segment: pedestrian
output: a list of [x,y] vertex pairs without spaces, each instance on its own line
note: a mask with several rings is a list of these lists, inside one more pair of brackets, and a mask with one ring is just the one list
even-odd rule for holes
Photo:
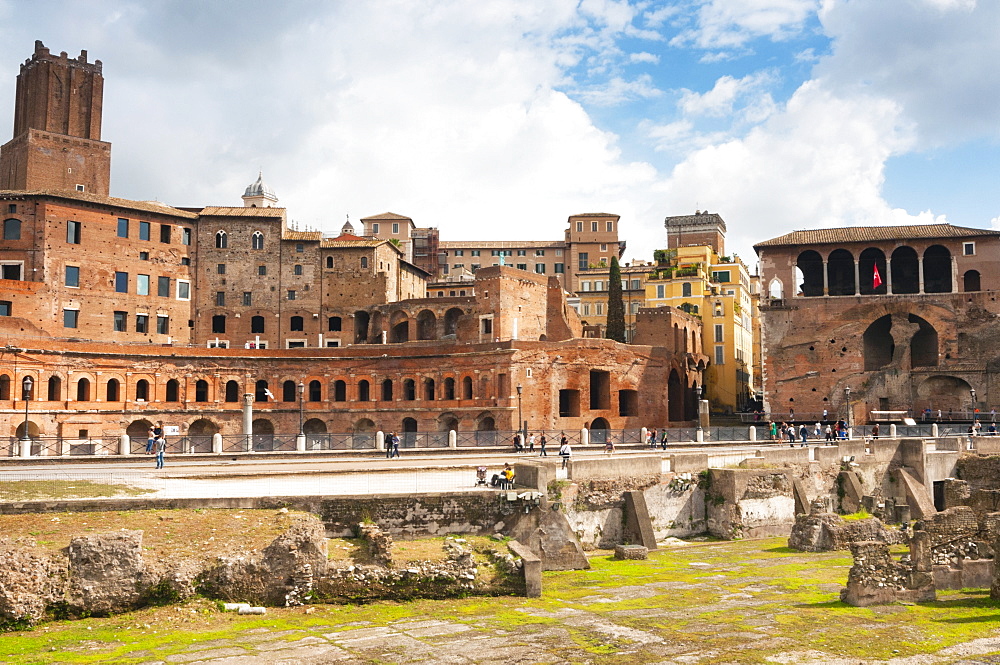
[[612,439],[608,438],[605,443],[604,452],[607,454],[611,454],[615,452],[615,447]]
[[771,420],[769,423],[769,429],[770,439],[773,441],[777,440],[778,431],[778,427],[775,421]]
[[801,447],[805,447],[807,443],[808,431],[804,423],[800,425],[799,430],[799,434],[801,441]]
[[387,454],[388,458],[398,457],[400,456],[399,447],[399,437],[395,432],[391,432],[387,446]]
[[155,440],[156,460],[156,469],[161,469],[164,465],[164,459],[166,447],[166,439],[161,435]]
[[661,450],[666,450],[668,441],[668,431],[665,427],[662,431],[660,440]]
[[657,440],[657,429],[653,428],[648,435],[647,443],[651,449],[655,447]]
[[793,447],[796,439],[796,429],[794,425],[790,423],[786,430],[790,445]]
[[814,426],[813,433],[815,439],[819,440],[822,435],[822,428],[820,422],[816,422]]
[[942,412],[940,408],[937,411],[937,421],[939,421],[939,423],[942,419]]
[[872,427],[871,431],[873,439],[879,439],[880,427],[878,423],[875,423]]
[[539,441],[540,445],[540,451],[539,456],[543,456],[547,457],[547,439],[545,434],[543,433],[540,437]]
[[565,469],[572,454],[571,448],[566,437],[562,435],[560,445],[559,454],[562,458],[562,468]]
[[834,438],[833,427],[828,423],[825,428],[825,437],[826,441],[829,445],[833,445]]
[[990,413],[991,417],[991,423],[995,423],[996,421],[996,412],[995,408],[992,408]]
[[528,437],[528,451],[533,453],[535,449],[536,437],[535,433],[531,433]]
[[149,455],[154,453],[154,444],[157,438],[154,432],[154,429],[151,425],[148,430],[147,437],[147,442],[145,450],[145,454]]
[[391,432],[389,436],[385,440],[385,446],[386,458],[388,459],[392,458],[393,454],[393,449],[392,440],[395,436],[395,432]]
[[523,447],[521,439],[521,433],[516,433],[513,438],[513,445],[516,453],[519,453],[523,451]]
[[823,409],[822,416],[822,420],[825,422],[828,418],[828,411],[827,409]]
[[155,427],[153,428],[154,436],[158,438],[164,435],[163,424],[162,426],[162,421],[158,421]]

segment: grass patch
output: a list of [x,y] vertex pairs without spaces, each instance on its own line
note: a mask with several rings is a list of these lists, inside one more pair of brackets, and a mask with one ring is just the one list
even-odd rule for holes
[[3,482],[0,488],[0,500],[11,501],[48,500],[84,498],[105,498],[137,496],[154,492],[155,490],[118,484],[100,483],[87,480],[13,480]]

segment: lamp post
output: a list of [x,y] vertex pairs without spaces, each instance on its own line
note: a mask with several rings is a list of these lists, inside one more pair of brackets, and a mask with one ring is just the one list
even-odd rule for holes
[[31,439],[28,428],[29,424],[29,413],[28,415],[29,402],[31,398],[31,393],[33,385],[33,379],[29,376],[24,376],[22,383],[22,399],[25,404],[25,412],[22,436],[22,441],[30,441]]
[[850,395],[851,391],[850,386],[845,386],[844,393],[845,391],[845,397],[847,412],[847,426],[850,431],[852,424],[852,415],[850,399]]
[[518,406],[518,426],[517,430],[522,433],[522,445],[524,438],[522,414],[522,395],[523,387],[520,383],[516,387]]
[[302,436],[304,435],[303,411],[304,407],[304,393],[305,385],[301,380],[298,384],[299,406],[299,435]]
[[704,385],[699,385],[696,389],[697,403],[698,421],[696,433],[697,441],[699,442],[703,441],[703,427],[702,404],[702,399],[704,392]]
[[970,391],[972,403],[971,411],[972,413],[971,417],[974,421],[976,419],[977,401],[977,395],[976,391],[973,387]]

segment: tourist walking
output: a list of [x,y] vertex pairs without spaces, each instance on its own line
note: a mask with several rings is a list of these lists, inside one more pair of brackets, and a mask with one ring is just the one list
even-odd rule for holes
[[539,456],[543,456],[547,457],[547,439],[544,433],[540,435],[539,444],[540,442],[540,449]]
[[562,459],[562,467],[564,470],[567,466],[572,454],[571,448],[566,437],[562,435],[560,445],[559,454]]
[[805,447],[807,443],[808,431],[804,423],[800,425],[799,430],[799,434],[801,441],[801,447]]
[[156,462],[156,469],[161,469],[164,465],[164,461],[166,446],[166,439],[161,435],[155,440]]
[[151,425],[148,430],[147,437],[147,442],[145,450],[145,454],[154,454],[154,444],[157,438],[154,432],[154,429]]
[[875,439],[879,439],[880,427],[878,423],[875,423],[872,427],[871,434],[872,432],[872,438]]
[[389,436],[385,438],[384,442],[385,450],[385,455],[387,459],[391,459],[393,455],[392,453],[393,449],[392,440],[395,436],[395,432],[391,432]]
[[536,437],[535,433],[531,433],[528,437],[528,452],[533,453],[535,449]]
[[395,432],[391,432],[386,444],[387,458],[400,457],[399,446],[399,437]]
[[825,437],[826,441],[829,445],[833,445],[834,439],[833,427],[828,423],[825,428]]
[[666,451],[668,440],[668,430],[665,428],[663,428],[660,440],[661,449]]

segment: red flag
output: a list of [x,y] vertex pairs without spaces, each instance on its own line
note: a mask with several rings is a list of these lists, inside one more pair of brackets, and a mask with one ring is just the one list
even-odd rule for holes
[[878,270],[877,264],[874,265],[873,284],[873,289],[877,289],[883,282]]

